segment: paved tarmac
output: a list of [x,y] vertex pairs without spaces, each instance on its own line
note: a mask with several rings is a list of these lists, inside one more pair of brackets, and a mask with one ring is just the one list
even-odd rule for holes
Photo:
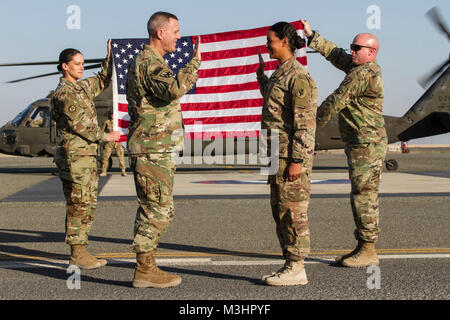
[[[65,210],[60,181],[50,173],[54,170],[49,158],[0,157],[0,182],[4,187],[0,192],[0,300],[176,300],[203,301],[212,299],[230,303],[237,300],[254,300],[272,302],[286,300],[449,300],[448,276],[450,251],[449,224],[450,190],[450,152],[446,150],[433,151],[394,155],[399,161],[399,171],[384,171],[380,188],[381,236],[376,248],[380,257],[380,269],[350,269],[335,266],[332,262],[335,256],[353,249],[355,241],[352,235],[354,227],[348,198],[349,184],[344,154],[318,154],[313,172],[311,204],[308,212],[311,235],[311,254],[305,263],[309,281],[307,286],[274,288],[263,285],[259,280],[261,276],[277,270],[283,263],[270,212],[269,192],[266,180],[255,166],[214,167],[198,166],[183,166],[177,171],[175,183],[175,218],[159,247],[157,260],[162,269],[180,274],[184,280],[179,287],[167,289],[135,289],[130,286],[134,268],[134,256],[130,251],[134,219],[137,207],[132,176],[122,177],[116,167],[109,176],[100,179],[99,205],[91,233],[89,251],[108,260],[108,266],[98,270],[82,270],[80,282],[73,281],[76,274],[67,272],[69,247],[64,243],[64,226]],[[80,283],[80,288],[69,289]]]

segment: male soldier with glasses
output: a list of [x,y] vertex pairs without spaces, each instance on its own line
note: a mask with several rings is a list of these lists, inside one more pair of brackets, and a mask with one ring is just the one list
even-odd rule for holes
[[374,35],[366,33],[358,34],[351,45],[351,54],[346,53],[344,49],[339,48],[316,32],[311,30],[310,24],[305,20],[301,20],[304,25],[304,31],[308,39],[308,46],[320,53],[337,68],[345,72],[346,76],[338,88],[330,95],[326,99],[317,110],[317,125],[322,127],[332,118],[338,114],[340,132],[342,140],[346,143],[345,152],[347,156],[351,183],[350,201],[356,226],[355,235],[359,245],[350,253],[336,258],[336,262],[346,267],[363,267],[371,265],[378,265],[379,261],[375,249],[375,243],[378,239],[380,231],[379,224],[379,204],[378,195],[380,178],[387,145],[387,137],[382,113],[384,93],[384,87],[382,78],[381,69],[376,60],[379,47],[378,39]]

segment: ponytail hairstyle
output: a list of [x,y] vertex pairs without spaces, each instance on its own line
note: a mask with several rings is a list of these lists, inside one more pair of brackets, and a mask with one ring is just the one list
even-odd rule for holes
[[298,35],[297,31],[290,23],[284,22],[279,22],[271,26],[269,30],[274,31],[278,38],[283,39],[286,37],[288,40],[291,51],[294,53],[296,49],[299,49],[305,46],[305,40],[301,37]]
[[63,72],[62,65],[63,63],[67,63],[71,61],[74,56],[81,53],[79,50],[71,48],[69,48],[62,51],[59,56],[59,63],[57,67],[58,71]]

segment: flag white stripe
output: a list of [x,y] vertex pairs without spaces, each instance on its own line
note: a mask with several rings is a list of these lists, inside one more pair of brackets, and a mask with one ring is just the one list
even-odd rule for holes
[[[247,90],[243,91],[224,93],[200,94],[186,94],[180,99],[180,103],[202,103],[209,102],[232,101],[236,101],[246,99],[260,99],[262,98],[260,90]],[[119,103],[124,104],[128,104],[127,100],[125,95],[118,95],[118,99]]]
[[[257,54],[249,56],[215,60],[203,61],[201,63],[200,70],[212,69],[229,67],[238,66],[250,65],[259,63],[259,58]],[[303,48],[296,51],[296,57],[302,57],[306,56],[306,50],[307,49]],[[271,60],[274,61],[274,60],[269,58],[269,53],[264,53],[266,54],[262,54],[263,59],[266,63]]]
[[[250,74],[236,75],[219,77],[203,78],[198,79],[196,83],[197,88],[203,87],[218,86],[238,84],[242,84],[250,82],[256,82],[257,80],[256,73],[248,73]],[[265,71],[265,73],[269,78],[275,70],[271,70],[269,71]]]
[[200,94],[188,94],[182,97],[180,100],[181,103],[199,103],[227,101],[233,101],[245,99],[260,99],[262,98],[260,90],[246,90],[248,91],[243,91],[224,93]]
[[210,110],[196,111],[183,111],[182,114],[184,119],[192,118],[196,118],[219,117],[237,116],[248,115],[261,115],[262,110],[262,106],[260,107],[241,108],[227,109]]
[[118,111],[119,119],[127,121],[131,120],[130,119],[129,114],[126,112]]
[[242,39],[223,41],[218,42],[202,43],[200,47],[202,53],[207,52],[221,51],[226,50],[239,49],[258,46],[266,44],[267,38],[266,36],[261,36],[259,37]]
[[198,79],[196,83],[196,87],[198,88],[202,87],[217,86],[225,85],[240,84],[257,81],[256,74],[257,73],[249,73],[251,74],[236,75],[219,77],[203,78]]
[[[224,51],[222,50],[240,49],[250,47],[260,46],[261,45],[265,45],[267,41],[267,37],[265,34],[264,36],[242,39],[224,41],[205,43],[201,43],[201,52]],[[301,37],[305,37],[304,36],[303,30],[297,30],[297,32]]]
[[207,132],[230,131],[248,131],[259,130],[261,129],[260,122],[247,122],[245,123],[236,123],[214,124],[202,124],[186,125],[184,126],[185,132]]

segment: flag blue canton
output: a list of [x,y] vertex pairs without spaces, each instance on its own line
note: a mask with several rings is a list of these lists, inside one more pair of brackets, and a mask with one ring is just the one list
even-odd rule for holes
[[[114,64],[116,71],[118,94],[126,95],[126,78],[127,80],[128,67],[139,52],[143,49],[144,45],[150,43],[146,37],[141,39],[112,39],[112,52],[114,60]],[[193,43],[191,37],[182,37],[177,43],[175,52],[166,54],[163,57],[175,75],[177,75],[178,71],[186,65],[193,57]],[[190,92],[195,92],[195,86]]]

